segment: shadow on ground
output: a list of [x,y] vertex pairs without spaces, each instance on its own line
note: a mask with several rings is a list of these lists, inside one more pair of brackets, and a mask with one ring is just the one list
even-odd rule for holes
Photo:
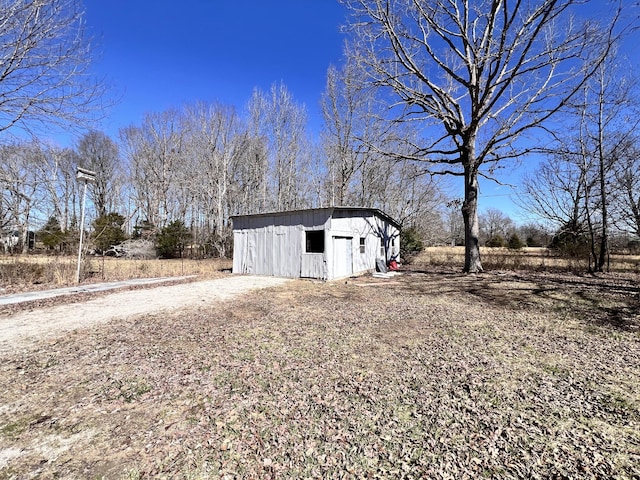
[[567,273],[553,273],[518,271],[513,272],[491,271],[480,274],[467,275],[453,270],[423,268],[417,265],[406,269],[404,276],[399,277],[401,288],[425,295],[443,295],[454,296],[464,293],[487,305],[513,309],[529,309],[533,310],[555,308],[589,324],[606,325],[617,329],[632,330],[640,330],[640,288],[638,274],[621,274],[579,275]]

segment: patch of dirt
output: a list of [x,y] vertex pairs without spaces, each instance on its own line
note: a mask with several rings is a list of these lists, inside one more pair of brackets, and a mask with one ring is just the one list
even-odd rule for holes
[[115,319],[163,311],[170,312],[203,304],[207,302],[225,300],[257,288],[264,288],[281,284],[287,280],[273,277],[243,276],[230,276],[225,278],[202,281],[189,281],[178,284],[158,286],[154,288],[133,288],[122,290],[57,297],[40,301],[15,304],[0,310],[0,351],[21,348],[26,344],[46,338],[54,338],[70,330],[89,327]]

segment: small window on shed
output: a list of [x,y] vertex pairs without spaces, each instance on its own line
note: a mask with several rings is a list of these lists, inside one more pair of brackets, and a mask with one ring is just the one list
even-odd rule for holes
[[310,230],[305,232],[306,236],[306,245],[305,249],[306,253],[324,253],[324,230]]
[[365,244],[366,238],[364,237],[360,237],[359,246],[360,244],[360,252],[361,254],[365,254]]

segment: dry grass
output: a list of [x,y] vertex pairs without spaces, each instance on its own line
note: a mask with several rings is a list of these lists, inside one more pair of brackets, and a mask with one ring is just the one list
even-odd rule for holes
[[[496,248],[480,247],[483,267],[489,270],[525,270],[548,271],[569,271],[582,272],[587,270],[588,266],[587,260],[563,258],[554,254],[546,248],[527,247],[520,250],[512,250],[505,248]],[[464,263],[464,247],[428,247],[414,259],[413,263],[431,266],[454,266],[461,267]],[[610,271],[615,272],[627,272],[640,273],[640,255],[611,255],[610,262]]]
[[231,303],[214,304],[177,315],[133,318],[69,335],[51,344],[3,356],[0,368],[0,478],[260,478],[607,478],[640,478],[640,358],[639,317],[640,293],[637,276],[580,277],[556,274],[487,274],[472,276],[433,272],[404,274],[391,282],[369,278],[329,283],[294,281],[286,286],[254,293]]
[[[184,259],[162,260],[156,259],[144,260],[107,257],[86,257],[82,259],[81,283],[90,283],[123,280],[135,278],[147,278],[197,275],[203,278],[216,278],[222,275],[222,271],[231,268],[233,262],[228,259],[208,259],[200,260]],[[0,288],[4,294],[18,291],[67,286],[75,284],[77,268],[77,257],[65,256],[26,255],[22,256],[0,257]]]

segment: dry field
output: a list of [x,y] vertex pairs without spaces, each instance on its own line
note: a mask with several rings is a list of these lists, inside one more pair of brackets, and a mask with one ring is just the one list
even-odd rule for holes
[[[570,271],[583,272],[588,270],[588,262],[583,259],[568,259],[557,256],[545,248],[526,247],[520,250],[512,250],[505,248],[494,248],[480,247],[483,267],[488,270],[526,270],[549,271]],[[416,258],[416,262],[433,266],[457,266],[461,268],[464,263],[464,247],[428,247]],[[640,255],[618,255],[610,255],[610,271],[615,272],[632,272],[640,275]]]
[[332,282],[295,281],[228,302],[212,303],[176,314],[136,317],[75,331],[61,338],[2,355],[0,369],[0,478],[187,479],[228,478],[432,478],[436,479],[515,478],[640,478],[640,292],[637,274],[582,276],[554,273],[489,273],[467,277],[450,270],[424,266],[392,279],[362,278]]
[[[83,258],[81,266],[81,284],[144,278],[197,275],[201,278],[217,278],[223,275],[221,271],[231,269],[233,263],[227,259],[209,259],[199,260],[185,259],[159,260],[155,259],[145,260],[88,256]],[[77,257],[70,256],[19,255],[15,256],[0,256],[0,294],[14,293],[18,291],[54,288],[74,285],[77,271]]]

